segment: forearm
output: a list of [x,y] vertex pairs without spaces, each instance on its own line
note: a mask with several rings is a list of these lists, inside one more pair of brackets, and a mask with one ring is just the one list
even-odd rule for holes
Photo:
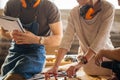
[[117,48],[113,50],[101,50],[101,53],[103,53],[103,56],[110,59],[120,61],[120,48]]
[[67,52],[67,49],[61,48],[60,48],[58,52],[54,66],[56,68],[58,68],[61,62],[64,57],[64,56]]
[[47,46],[59,46],[62,38],[63,36],[63,32],[62,23],[60,22],[55,22],[57,23],[49,24],[49,25],[52,32],[52,35],[45,37],[43,35],[44,39],[44,43],[43,44]]
[[51,47],[55,46],[59,46],[62,38],[62,35],[50,35],[52,36],[44,37],[44,40],[43,45],[50,46]]

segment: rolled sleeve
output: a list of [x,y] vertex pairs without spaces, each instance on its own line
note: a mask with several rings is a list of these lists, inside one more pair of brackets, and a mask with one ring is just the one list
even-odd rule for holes
[[61,48],[67,49],[69,51],[71,47],[72,42],[74,38],[75,32],[74,25],[72,17],[72,15],[71,13],[68,19],[68,22],[67,27],[64,34],[60,47]]

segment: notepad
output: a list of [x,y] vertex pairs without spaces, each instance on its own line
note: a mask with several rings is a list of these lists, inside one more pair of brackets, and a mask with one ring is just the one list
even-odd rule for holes
[[16,18],[8,16],[0,16],[0,27],[1,27],[5,30],[9,31],[18,30],[22,32],[26,32],[25,31],[19,19],[20,18]]

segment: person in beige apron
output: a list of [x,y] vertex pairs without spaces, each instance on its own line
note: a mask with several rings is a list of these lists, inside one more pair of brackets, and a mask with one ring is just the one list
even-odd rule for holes
[[[56,59],[56,61],[53,67],[54,68],[52,68],[46,72],[46,77],[49,77],[48,73],[56,73],[58,69],[59,65],[65,54],[69,51],[70,51],[71,46],[74,36],[78,36],[77,37],[79,41],[79,48],[81,53],[79,54],[84,53],[78,57],[80,62],[76,65],[70,66],[66,72],[67,72],[68,77],[71,77],[83,66],[85,72],[89,75],[112,75],[112,70],[111,70],[97,66],[95,63],[95,58],[94,58],[97,53],[98,52],[102,49],[114,49],[114,48],[110,39],[110,34],[111,28],[113,23],[115,10],[113,5],[105,0],[78,0],[76,1],[80,4],[79,5],[72,9],[69,16],[68,21],[67,27],[62,40],[60,47],[58,51],[58,55]],[[109,60],[105,58],[104,61]]]

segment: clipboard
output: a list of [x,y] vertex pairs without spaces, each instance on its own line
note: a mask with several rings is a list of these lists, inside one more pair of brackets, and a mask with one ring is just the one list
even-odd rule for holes
[[16,18],[8,16],[0,16],[0,26],[5,30],[9,31],[18,30],[22,32],[25,32],[24,27],[23,29],[22,23],[21,23],[19,18]]

